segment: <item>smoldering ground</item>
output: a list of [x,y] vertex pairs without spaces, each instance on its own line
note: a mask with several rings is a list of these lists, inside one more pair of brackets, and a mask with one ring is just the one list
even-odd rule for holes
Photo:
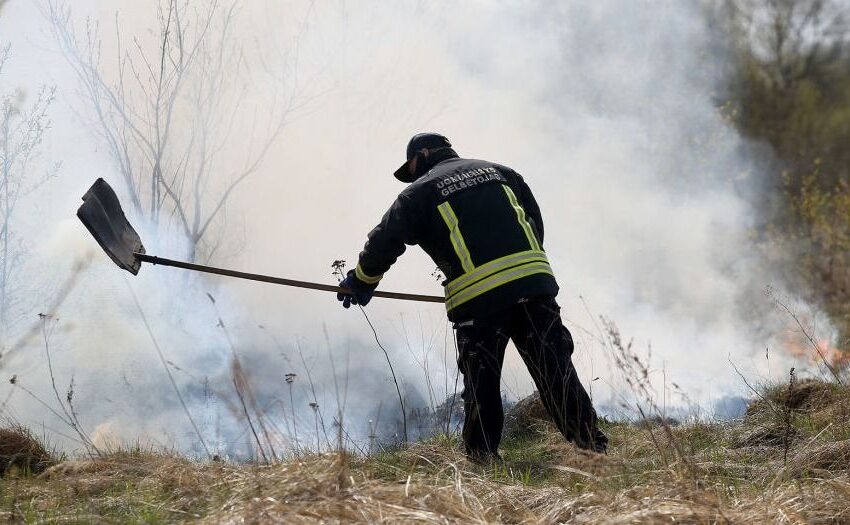
[[[485,158],[511,166],[524,175],[537,195],[546,223],[546,247],[562,288],[558,302],[578,344],[574,360],[597,400],[617,405],[624,390],[602,344],[598,315],[606,315],[648,352],[660,386],[663,375],[702,405],[743,389],[726,356],[757,377],[769,373],[763,354],[779,327],[762,292],[765,285],[782,286],[749,250],[747,236],[753,215],[745,196],[759,187],[758,157],[724,120],[717,97],[722,80],[723,49],[698,3],[609,0],[601,2],[426,3],[414,2],[240,3],[235,29],[249,58],[297,52],[297,69],[306,103],[288,123],[257,172],[243,183],[228,204],[223,246],[216,264],[332,284],[330,262],[343,257],[352,266],[366,233],[402,188],[390,177],[412,132],[431,129],[446,133],[462,156]],[[49,341],[60,391],[74,378],[76,408],[86,426],[102,439],[140,439],[197,451],[197,437],[167,377],[168,367],[202,435],[215,446],[238,453],[251,443],[231,382],[232,353],[238,354],[262,410],[277,422],[281,442],[315,441],[315,401],[330,434],[339,403],[353,438],[365,443],[373,423],[389,434],[398,433],[397,399],[386,361],[361,313],[339,309],[332,295],[181,274],[179,270],[145,267],[137,278],[122,274],[98,252],[56,315],[61,327]],[[32,249],[28,278],[44,306],[72,260],[93,249],[93,242],[72,217],[80,196],[95,177],[103,176],[121,190],[115,167],[87,123],[87,107],[35,4],[11,0],[0,17],[0,36],[12,42],[18,61],[14,75],[3,75],[2,86],[56,84],[59,95],[43,157],[65,162],[59,177],[31,200],[25,224]],[[366,309],[401,378],[410,406],[439,403],[455,389],[454,349],[441,306],[375,300]],[[110,50],[114,13],[124,34],[152,40],[156,3],[84,1],[72,6],[77,22],[91,15],[105,26],[103,49]],[[53,399],[42,342],[37,339],[1,366],[45,401]],[[411,248],[381,283],[384,289],[440,293],[430,260]],[[13,393],[6,409],[23,422],[61,429],[62,424],[26,394],[4,383],[0,400]],[[527,394],[533,386],[516,353],[508,352],[503,385],[509,398]],[[181,255],[172,231],[154,230],[132,218],[152,254]],[[242,72],[247,84],[269,81],[257,63]],[[268,100],[248,90],[246,107],[260,107]],[[128,290],[132,289],[152,329],[148,332]],[[769,366],[779,371],[789,359],[775,353]],[[296,373],[290,399],[285,374]],[[155,352],[154,339],[164,353],[165,365]]]

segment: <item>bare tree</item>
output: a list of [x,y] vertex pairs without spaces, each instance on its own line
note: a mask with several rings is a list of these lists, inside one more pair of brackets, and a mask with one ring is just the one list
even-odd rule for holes
[[[6,93],[0,93],[0,352],[4,348],[10,325],[14,320],[15,312],[21,310],[22,302],[17,275],[27,251],[26,245],[16,227],[16,213],[23,198],[35,190],[55,172],[58,167],[33,173],[30,164],[37,155],[39,147],[50,124],[47,111],[55,96],[55,88],[45,86],[40,89],[31,103],[27,104],[25,93],[16,89]],[[0,52],[0,79],[10,55],[11,45],[6,45]]]
[[781,272],[787,286],[829,316],[839,347],[850,348],[850,243],[847,235],[850,213],[850,151],[846,146],[850,140],[850,106],[847,95],[850,90],[850,28],[846,0],[724,0],[726,11],[720,11],[724,40],[729,45],[724,112],[742,133],[760,148],[770,147],[769,155],[755,154],[761,174],[758,194],[753,193],[758,222],[756,245],[775,269]]
[[740,48],[750,50],[753,56],[759,63],[766,80],[781,89],[792,89],[800,79],[810,76],[812,69],[824,63],[833,61],[843,50],[848,38],[848,21],[845,2],[839,0],[726,0],[724,4],[735,36],[742,40]]
[[[228,201],[239,185],[256,172],[296,107],[297,75],[270,76],[267,82],[250,82],[251,66],[234,30],[238,3],[225,4],[219,0],[161,0],[157,12],[156,41],[135,34],[127,39],[116,16],[113,74],[103,62],[101,37],[98,24],[88,18],[83,34],[77,34],[68,5],[61,0],[43,0],[42,7],[51,24],[53,35],[76,74],[93,116],[92,126],[108,150],[120,174],[134,211],[157,229],[176,229],[185,239],[190,259],[211,259],[221,242]],[[249,105],[248,100],[257,100],[248,87],[270,86],[265,102]]]

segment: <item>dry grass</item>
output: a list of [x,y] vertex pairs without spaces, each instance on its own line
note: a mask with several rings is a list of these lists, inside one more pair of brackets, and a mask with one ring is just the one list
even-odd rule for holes
[[[794,436],[786,465],[782,443],[742,443],[742,436],[782,415],[756,403],[743,421],[719,424],[692,423],[672,427],[670,437],[649,424],[606,423],[612,453],[605,457],[581,451],[566,443],[542,420],[536,433],[509,437],[503,445],[504,462],[483,467],[466,461],[454,436],[437,438],[400,450],[385,451],[366,458],[335,454],[306,456],[273,465],[239,465],[213,462],[197,463],[175,455],[136,450],[107,454],[103,458],[63,462],[37,476],[20,474],[0,485],[0,518],[29,522],[39,521],[253,523],[360,523],[393,522],[448,523],[845,523],[850,522],[850,422],[821,416],[850,399],[849,391],[826,386],[831,394],[796,405],[793,414]],[[657,447],[673,447],[671,440],[688,456],[689,470],[664,462]]]
[[40,473],[50,465],[56,462],[55,455],[37,438],[26,428],[14,422],[9,422],[4,427],[0,427],[0,477],[20,471],[27,473]]

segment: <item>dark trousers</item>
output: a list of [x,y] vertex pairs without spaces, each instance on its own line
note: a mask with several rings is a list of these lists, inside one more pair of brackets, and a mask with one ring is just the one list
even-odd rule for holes
[[504,421],[500,384],[500,379],[505,350],[509,339],[513,341],[533,379],[545,408],[564,437],[582,448],[604,452],[608,440],[597,427],[597,416],[587,393],[579,380],[571,360],[574,345],[571,334],[561,321],[560,308],[553,297],[542,297],[521,302],[492,317],[455,323],[459,353],[458,364],[464,378],[463,398],[465,411],[463,438],[467,454],[474,456],[489,456],[497,453]]

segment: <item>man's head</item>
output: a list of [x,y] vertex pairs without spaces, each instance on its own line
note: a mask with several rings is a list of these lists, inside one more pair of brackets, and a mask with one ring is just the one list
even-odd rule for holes
[[412,137],[407,145],[406,154],[407,160],[395,171],[394,176],[399,180],[403,182],[408,183],[415,181],[424,172],[425,162],[425,158],[435,150],[447,148],[451,148],[451,142],[444,136],[437,133],[420,133]]

